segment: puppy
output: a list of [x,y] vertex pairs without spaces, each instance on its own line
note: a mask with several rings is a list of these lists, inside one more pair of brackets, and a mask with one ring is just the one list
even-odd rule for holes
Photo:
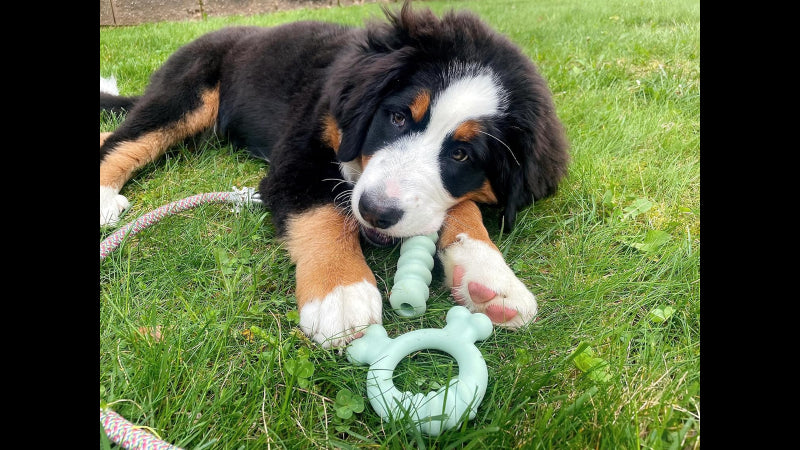
[[546,82],[519,48],[469,12],[447,12],[440,19],[428,10],[415,11],[407,1],[398,12],[384,10],[386,19],[360,28],[320,22],[301,22],[272,27],[233,27],[211,32],[180,48],[155,72],[142,96],[126,97],[101,93],[101,108],[128,112],[117,130],[100,136],[100,224],[114,224],[129,202],[119,191],[136,171],[182,140],[211,130],[254,156],[269,161],[269,171],[258,190],[296,267],[296,294],[302,331],[325,347],[344,346],[369,324],[382,322],[382,297],[362,252],[362,242],[388,246],[405,237],[439,232],[438,255],[454,300],[472,311],[485,313],[496,325],[515,328],[530,322],[537,313],[537,300],[506,263],[485,229],[478,203],[501,208],[505,230],[512,229],[518,210],[554,193],[569,164],[567,141]]

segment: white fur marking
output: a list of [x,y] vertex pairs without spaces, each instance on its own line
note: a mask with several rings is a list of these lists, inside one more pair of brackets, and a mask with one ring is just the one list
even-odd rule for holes
[[354,334],[360,332],[369,325],[374,323],[382,324],[382,296],[376,287],[365,280],[360,282],[344,286],[338,286],[322,299],[315,299],[306,303],[300,311],[300,321],[299,325],[302,331],[314,341],[321,344],[324,348],[344,346],[353,339]]
[[431,120],[423,135],[428,139],[434,140],[440,145],[446,136],[453,131],[464,121],[481,117],[499,115],[505,107],[505,95],[495,78],[490,72],[486,71],[475,75],[462,77],[452,82],[435,100],[431,109]]
[[115,95],[119,95],[119,91],[117,86],[117,82],[114,76],[108,78],[104,78],[100,75],[100,91]]
[[[457,241],[439,252],[444,268],[446,286],[453,287],[453,271],[455,266],[460,266],[465,270],[460,286],[456,286],[460,297],[464,299],[465,306],[472,312],[485,312],[490,305],[497,305],[516,310],[519,313],[510,320],[496,325],[512,328],[518,328],[532,321],[538,311],[538,305],[535,297],[515,275],[498,251],[481,241],[470,238],[467,234],[462,233],[457,236]],[[477,282],[489,288],[497,293],[496,297],[485,303],[475,303],[471,300],[468,287],[470,282]]]
[[131,206],[126,197],[118,194],[118,190],[111,187],[104,186],[100,186],[100,226],[109,225],[113,225],[117,223],[122,212]]

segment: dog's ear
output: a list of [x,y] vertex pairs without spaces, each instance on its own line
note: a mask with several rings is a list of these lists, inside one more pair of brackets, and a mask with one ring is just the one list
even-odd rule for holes
[[330,110],[342,133],[341,140],[336,157],[343,162],[351,161],[361,154],[363,143],[372,120],[382,99],[388,94],[399,69],[394,63],[395,59],[394,55],[375,52],[371,49],[367,49],[351,58],[352,64],[349,69],[335,71],[338,75],[329,85]]
[[[343,162],[350,161],[360,155],[368,129],[380,103],[410,72],[413,67],[414,48],[405,44],[406,32],[391,23],[368,23],[366,45],[352,49],[350,53],[338,58],[332,73],[336,75],[327,82],[324,93],[329,102],[330,111],[342,132],[342,138],[336,157]],[[394,17],[387,11],[387,16]]]
[[535,74],[527,79],[533,80],[532,89],[515,90],[529,95],[519,95],[510,101],[515,104],[508,108],[509,115],[505,118],[506,126],[502,136],[508,148],[498,147],[497,151],[503,153],[500,171],[503,175],[499,177],[500,191],[499,200],[504,209],[503,214],[504,228],[509,231],[513,228],[518,211],[537,200],[553,195],[556,191],[559,183],[566,174],[569,162],[568,143],[563,126],[556,115],[551,95],[542,78]]
[[405,2],[399,12],[390,11],[386,6],[382,6],[387,22],[372,22],[367,24],[365,45],[355,48],[349,53],[338,58],[332,73],[337,74],[327,83],[325,94],[330,103],[330,110],[342,132],[342,138],[337,155],[338,159],[344,162],[352,160],[359,155],[369,127],[380,103],[392,90],[399,87],[416,69],[416,56],[419,51],[416,35],[418,29],[428,29],[440,22],[430,10],[413,11],[409,2]]

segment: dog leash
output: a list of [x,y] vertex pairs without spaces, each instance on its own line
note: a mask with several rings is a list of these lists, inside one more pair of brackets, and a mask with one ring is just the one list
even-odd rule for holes
[[117,413],[109,408],[100,407],[100,420],[109,439],[123,448],[131,450],[181,450],[180,448],[172,445],[162,440],[149,432],[143,427],[134,425]]
[[262,203],[260,197],[253,188],[247,187],[239,189],[233,186],[233,191],[227,192],[213,192],[194,195],[165,205],[145,214],[134,221],[124,226],[103,240],[100,245],[100,260],[102,260],[122,243],[126,237],[131,236],[156,223],[164,218],[206,203],[234,203],[233,211],[238,212],[245,204]]

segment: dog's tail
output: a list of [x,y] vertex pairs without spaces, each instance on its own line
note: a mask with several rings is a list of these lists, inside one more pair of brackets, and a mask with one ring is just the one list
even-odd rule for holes
[[120,114],[129,111],[141,96],[120,96],[117,86],[116,80],[113,76],[109,78],[104,78],[100,76],[100,114],[104,111],[108,111],[116,114]]

